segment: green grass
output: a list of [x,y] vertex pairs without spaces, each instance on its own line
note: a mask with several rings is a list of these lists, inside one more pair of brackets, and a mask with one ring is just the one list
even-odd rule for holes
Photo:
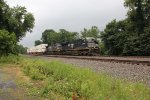
[[24,58],[20,56],[10,55],[8,56],[0,56],[0,64],[19,64],[23,59]]
[[[24,58],[20,58],[23,60],[17,60],[22,62],[18,63],[19,64],[23,70],[23,72],[33,80],[36,81],[40,81],[42,82],[41,86],[37,89],[36,88],[32,91],[35,92],[33,93],[38,92],[38,95],[48,98],[51,100],[60,100],[64,99],[64,100],[68,99],[71,100],[73,95],[74,95],[80,100],[150,100],[150,89],[142,84],[129,82],[115,79],[103,74],[98,74],[94,72],[89,69],[79,68],[72,65],[62,63],[62,62],[57,61],[53,61],[49,62],[44,60],[34,59]],[[10,59],[9,62],[11,62]]]

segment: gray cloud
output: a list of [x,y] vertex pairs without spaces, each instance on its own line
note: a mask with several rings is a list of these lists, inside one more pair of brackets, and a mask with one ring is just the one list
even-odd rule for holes
[[124,1],[125,0],[6,0],[9,5],[12,6],[21,5],[26,7],[28,11],[33,13],[35,17],[36,21],[35,22],[35,26],[32,33],[27,33],[26,37],[19,43],[23,44],[25,46],[30,47],[34,45],[34,41],[41,38],[41,33],[46,29],[53,29],[58,31],[58,30],[63,28],[68,30],[71,31],[75,31],[79,32],[84,28],[88,28],[94,25],[99,27],[100,31],[104,29],[106,24],[112,20],[115,19],[119,20],[124,19],[127,11],[126,10],[123,5]]

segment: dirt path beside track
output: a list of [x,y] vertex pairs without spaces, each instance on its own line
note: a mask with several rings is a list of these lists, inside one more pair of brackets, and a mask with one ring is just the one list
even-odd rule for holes
[[[18,81],[22,82],[20,81],[26,81],[27,83],[28,79],[28,78],[22,74],[22,73],[19,67],[9,65],[12,67],[4,67],[0,68],[0,100],[38,100],[35,98],[27,95],[27,94],[24,88],[19,85],[18,82]],[[7,66],[9,66],[8,64]]]

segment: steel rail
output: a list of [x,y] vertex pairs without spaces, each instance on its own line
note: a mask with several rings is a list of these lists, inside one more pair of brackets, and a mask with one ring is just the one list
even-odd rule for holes
[[77,59],[88,60],[97,61],[108,62],[119,63],[132,64],[141,65],[145,65],[150,66],[150,61],[146,61],[136,60],[130,60],[132,59],[128,60],[122,59],[118,59],[110,58],[110,60],[108,56],[107,59],[98,57],[93,57],[87,56],[89,57],[83,56],[72,56],[58,55],[43,55],[41,56],[50,57],[62,58],[73,59]]

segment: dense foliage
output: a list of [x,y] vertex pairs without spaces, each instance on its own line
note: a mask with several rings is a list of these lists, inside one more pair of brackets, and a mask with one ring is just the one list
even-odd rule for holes
[[59,41],[60,37],[59,39],[60,36],[59,33],[58,33],[51,29],[47,29],[49,30],[45,30],[42,34],[42,38],[41,38],[43,43],[45,43],[51,45],[54,43],[57,43],[55,42]]
[[9,31],[10,32],[14,32],[17,38],[16,38],[18,42],[22,37],[24,37],[26,32],[28,32],[32,31],[32,29],[34,25],[34,18],[32,14],[27,12],[26,8],[24,7],[18,6],[11,8],[9,7],[4,0],[0,0],[0,29],[5,29]]
[[128,17],[125,20],[119,21],[114,20],[106,25],[104,32],[102,32],[101,37],[103,42],[105,46],[106,52],[104,53],[111,55],[143,55],[147,56],[150,55],[150,33],[150,1],[148,0],[125,0],[125,7],[129,8],[129,10],[127,14]]
[[85,38],[86,37],[90,37],[99,38],[100,34],[100,32],[98,28],[99,27],[93,26],[89,29],[84,28],[83,32],[82,30],[81,32],[81,36]]
[[35,42],[35,46],[39,45],[43,43],[41,40],[36,40]]
[[27,52],[27,47],[25,47],[22,45],[17,45],[16,48],[18,53],[21,54],[26,54]]
[[64,29],[60,29],[59,32],[60,36],[59,40],[60,38],[60,42],[66,42],[66,41],[70,42],[76,39],[76,37],[79,37],[77,35],[79,34],[76,32],[70,32]]
[[[71,42],[77,39],[81,38],[92,37],[99,38],[100,34],[100,33],[99,29],[95,26],[93,26],[89,29],[85,29],[85,27],[83,31],[82,30],[80,34],[77,32],[71,32],[64,29],[61,29],[57,32],[52,29],[46,29],[42,34],[41,42],[44,43],[51,45],[56,44],[54,43]],[[38,41],[35,41],[35,44],[40,44],[40,40],[36,40]]]
[[0,56],[3,55],[9,55],[10,53],[15,54],[16,54],[16,42],[17,44],[16,38],[14,33],[9,33],[8,31],[4,30],[0,30]]
[[[18,44],[16,43],[20,41],[18,40],[20,40],[25,36],[26,32],[31,32],[34,25],[34,18],[32,14],[28,12],[27,11],[25,7],[17,6],[12,8],[8,6],[4,0],[0,0],[0,30],[6,30],[9,32],[3,31],[1,31],[0,37],[1,37],[6,41],[8,42],[6,42],[0,41],[1,46],[0,50],[2,54],[5,54],[5,52],[7,56],[8,53],[12,53],[16,52],[17,54],[17,51],[13,51],[15,50],[13,49],[18,47],[14,46]],[[5,51],[2,49],[6,48],[8,49],[5,49]],[[13,33],[15,35],[12,35]],[[10,34],[11,32],[11,36]],[[5,33],[5,37],[4,35]],[[14,40],[15,38],[16,40]],[[13,41],[17,41],[15,42]],[[11,37],[12,36],[12,39]],[[10,45],[11,44],[13,45]]]

